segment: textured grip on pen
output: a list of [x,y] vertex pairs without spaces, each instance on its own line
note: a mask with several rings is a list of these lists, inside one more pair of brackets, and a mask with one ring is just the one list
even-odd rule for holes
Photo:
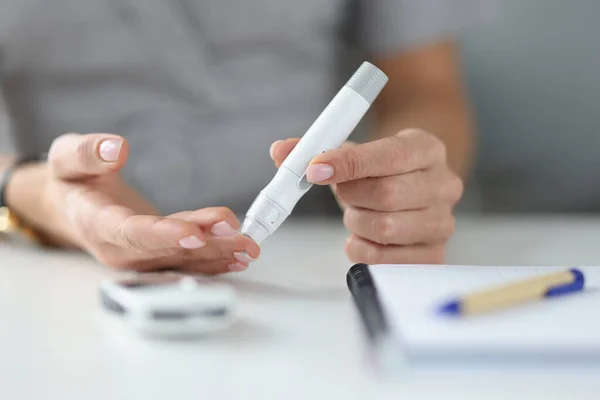
[[377,67],[365,61],[350,79],[345,86],[355,91],[371,104],[372,104],[382,90],[388,82],[388,77]]

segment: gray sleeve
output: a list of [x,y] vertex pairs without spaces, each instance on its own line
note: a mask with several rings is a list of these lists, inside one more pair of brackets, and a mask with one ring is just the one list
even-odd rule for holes
[[488,19],[492,14],[494,0],[363,0],[360,9],[360,24],[361,28],[360,37],[362,47],[375,55],[387,54],[439,40],[451,36],[455,36],[464,29],[474,24],[478,24]]

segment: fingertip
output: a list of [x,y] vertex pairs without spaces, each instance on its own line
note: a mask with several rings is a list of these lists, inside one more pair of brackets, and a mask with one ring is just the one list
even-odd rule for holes
[[100,160],[104,162],[107,168],[114,170],[118,170],[124,166],[127,160],[129,153],[129,144],[123,137],[116,135],[99,135],[100,137],[96,138],[95,149],[96,147],[96,153]]
[[280,140],[275,142],[271,145],[270,152],[271,157],[278,169],[284,161],[294,148],[300,139],[296,138],[291,139]]
[[259,257],[261,253],[261,249],[259,245],[251,239],[247,238],[244,248],[245,253],[253,260],[248,260],[250,261],[254,261],[259,258]]
[[238,261],[239,262],[234,262],[228,265],[228,272],[241,272],[247,270],[249,265],[247,263],[243,263]]
[[335,171],[331,165],[324,163],[317,163],[309,165],[306,171],[306,178],[308,182],[316,184],[328,184],[330,180],[333,176]]
[[236,236],[238,233],[237,229],[233,228],[230,224],[225,221],[220,221],[212,226],[210,229],[211,234],[216,237],[229,237]]
[[122,168],[126,161],[129,150],[126,141],[118,135],[101,133],[90,134],[68,133],[60,136],[53,140],[48,153],[48,162],[52,175],[60,179],[75,180],[99,176]]
[[307,180],[312,183],[320,185],[328,185],[358,178],[353,176],[361,171],[359,170],[353,170],[362,166],[354,160],[360,160],[361,156],[357,152],[356,148],[357,144],[353,142],[347,141],[338,148],[332,149],[317,155],[310,162],[307,171]]
[[241,227],[241,223],[237,217],[238,216],[233,215],[233,216],[227,219],[226,221],[228,221],[230,226],[235,230],[238,231]]
[[275,150],[278,145],[278,144],[282,142],[282,140],[278,140],[274,142],[273,142],[270,147],[269,150],[269,154],[272,160],[275,161]]

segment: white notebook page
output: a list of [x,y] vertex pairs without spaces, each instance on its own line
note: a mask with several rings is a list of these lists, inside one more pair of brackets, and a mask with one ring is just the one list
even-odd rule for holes
[[437,308],[446,301],[457,296],[488,287],[537,275],[565,270],[570,267],[490,267],[468,266],[412,266],[376,265],[369,268],[378,289],[379,297],[394,335],[397,340],[406,351],[416,354],[475,354],[574,353],[589,354],[594,351],[600,355],[600,267],[578,267],[585,275],[587,288],[582,292],[536,302],[477,316],[453,318],[437,314]]

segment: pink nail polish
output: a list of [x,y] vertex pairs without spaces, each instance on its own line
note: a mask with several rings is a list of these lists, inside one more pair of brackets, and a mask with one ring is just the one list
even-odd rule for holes
[[204,242],[195,236],[189,236],[179,240],[179,244],[182,248],[187,249],[197,249],[202,247],[206,244]]
[[100,145],[99,152],[100,156],[104,161],[109,162],[117,162],[123,141],[118,139],[108,139],[103,141]]
[[234,252],[234,256],[238,261],[248,263],[255,261],[255,259],[251,257],[244,251],[240,252]]
[[306,172],[306,178],[308,182],[315,183],[319,182],[324,181],[332,177],[334,173],[333,167],[327,164],[316,164],[309,166]]
[[211,232],[214,236],[221,237],[228,237],[237,235],[238,232],[231,227],[228,223],[224,221],[220,221],[212,226],[211,228]]
[[244,271],[248,268],[247,267],[239,263],[235,263],[228,266],[229,270],[233,272],[239,272]]

